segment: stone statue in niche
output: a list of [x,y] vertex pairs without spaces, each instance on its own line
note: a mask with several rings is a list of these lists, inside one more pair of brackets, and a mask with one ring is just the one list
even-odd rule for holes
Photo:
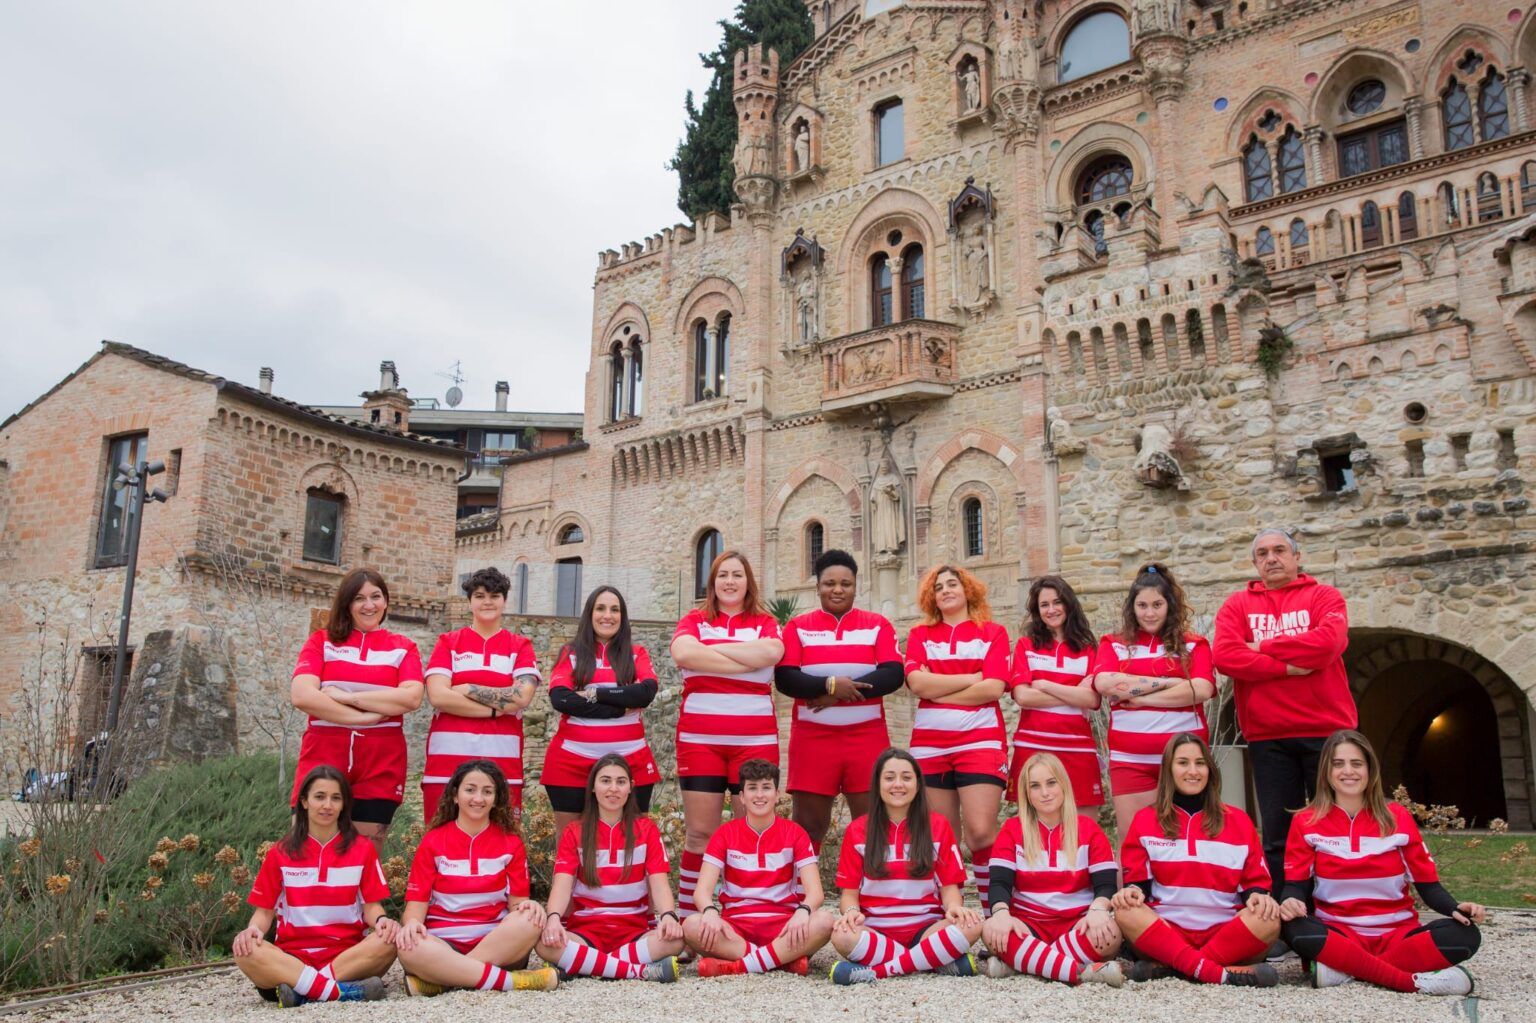
[[889,555],[898,553],[903,549],[906,539],[906,526],[904,510],[904,486],[901,476],[891,458],[887,455],[871,487],[871,528],[872,550],[875,555]]
[[1058,457],[1081,453],[1087,448],[1084,441],[1074,436],[1069,422],[1058,407],[1052,406],[1047,409],[1047,442],[1052,452]]
[[1189,484],[1172,452],[1174,439],[1168,425],[1153,421],[1144,426],[1140,435],[1140,449],[1133,466],[1137,478],[1145,485],[1160,488],[1174,487],[1181,490],[1188,490]]
[[1137,38],[1154,33],[1175,31],[1180,18],[1178,0],[1135,0],[1135,26]]
[[985,223],[977,216],[965,233],[963,257],[966,279],[967,301],[973,303],[983,303],[990,297],[990,258],[985,235]]
[[795,164],[794,169],[797,173],[809,170],[811,165],[811,140],[809,124],[802,119],[798,125],[793,145]]
[[967,112],[978,110],[981,105],[981,82],[979,70],[977,64],[974,60],[968,60],[962,66],[960,73],[960,79],[963,91],[964,109]]
[[1000,82],[1026,81],[1035,77],[1035,65],[1033,49],[1028,37],[1029,30],[1022,10],[1007,11],[1011,4],[998,2],[994,4],[993,21],[997,34],[996,48],[998,57],[997,69]]
[[815,298],[816,284],[813,271],[808,259],[800,261],[805,264],[796,276],[794,285],[796,337],[801,343],[815,340],[818,335],[816,319],[816,305]]
[[739,174],[743,176],[756,176],[766,174],[768,165],[767,154],[767,140],[759,135],[753,134],[740,139],[736,150],[735,159]]

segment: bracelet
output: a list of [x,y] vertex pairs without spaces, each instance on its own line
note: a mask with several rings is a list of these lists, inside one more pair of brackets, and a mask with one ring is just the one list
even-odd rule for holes
[[388,918],[387,913],[382,913],[372,922],[371,927],[376,930],[378,928],[379,922]]
[[828,676],[826,682],[826,694],[831,695],[835,694],[836,688],[836,676]]
[[670,910],[659,914],[658,919],[659,920],[666,917],[672,917],[675,922],[680,922],[677,914],[675,910]]
[[712,904],[707,906],[701,911],[701,915],[712,909],[716,911],[718,915],[721,914],[721,907],[717,904]]
[[489,708],[490,710],[490,717],[493,719],[497,717],[497,709],[493,706]]
[[561,912],[551,911],[546,913],[546,918],[550,918],[561,919],[563,915]]
[[811,907],[805,903],[801,903],[795,907],[794,911],[805,910],[809,916],[812,912]]

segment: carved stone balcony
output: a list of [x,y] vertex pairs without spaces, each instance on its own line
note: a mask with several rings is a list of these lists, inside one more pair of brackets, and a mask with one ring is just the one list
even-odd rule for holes
[[823,414],[850,412],[876,402],[888,404],[946,398],[954,393],[957,342],[961,328],[954,324],[922,319],[909,319],[900,322],[827,340],[818,344],[824,371],[821,407]]

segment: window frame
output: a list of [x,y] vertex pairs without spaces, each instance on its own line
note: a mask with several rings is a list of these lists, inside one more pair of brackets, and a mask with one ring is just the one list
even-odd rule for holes
[[[1477,128],[1475,115],[1467,89],[1456,77],[1452,77],[1441,94],[1442,143],[1446,152],[1455,152],[1477,143]],[[1459,141],[1464,130],[1466,141]],[[1456,110],[1452,109],[1452,102],[1456,101]]]
[[[1408,162],[1409,158],[1407,125],[1404,117],[1378,124],[1363,130],[1340,135],[1337,140],[1337,150],[1339,174],[1341,179],[1350,178]],[[1346,148],[1356,142],[1366,143],[1367,167],[1351,171],[1346,169]],[[1382,139],[1394,134],[1401,146],[1402,159],[1382,163]]]
[[[137,465],[147,460],[148,448],[148,431],[137,431],[104,438],[106,446],[106,469],[102,483],[102,492],[98,505],[98,516],[92,567],[99,568],[120,567],[126,565],[129,533],[132,527],[133,509],[128,488],[114,489],[119,464]],[[123,495],[122,518],[115,530],[109,526],[116,503],[114,497],[119,494]],[[117,549],[113,552],[106,552],[109,535],[117,540]]]
[[[318,487],[311,487],[306,492],[304,523],[301,541],[301,559],[306,562],[339,566],[342,561],[345,527],[346,496]],[[329,540],[334,552],[329,556],[312,549],[311,525],[315,509],[322,504],[334,509],[335,521],[334,536]]]
[[870,264],[871,308],[871,326],[876,328],[889,325],[897,321],[895,277],[891,270],[889,255],[882,251],[871,257]]
[[643,341],[638,337],[633,339],[628,347],[628,357],[626,369],[626,382],[627,394],[625,405],[628,416],[632,418],[642,416],[643,408]]
[[1297,131],[1293,125],[1287,125],[1278,142],[1279,164],[1279,194],[1287,194],[1306,189],[1308,184],[1305,156],[1305,140],[1301,133]]
[[702,601],[707,594],[710,583],[709,570],[715,558],[724,551],[723,533],[712,527],[706,529],[697,536],[694,546],[694,601]]
[[963,556],[968,559],[985,557],[985,525],[983,504],[979,496],[969,495],[961,502],[961,536]]
[[1242,162],[1244,177],[1244,192],[1246,202],[1258,202],[1274,197],[1274,178],[1272,164],[1267,146],[1255,135],[1250,135],[1248,145],[1244,147]]
[[826,549],[824,523],[814,519],[807,523],[804,530],[805,574],[810,577],[814,577],[816,563]]
[[[1132,59],[1130,25],[1123,11],[1110,7],[1099,7],[1085,12],[1072,23],[1062,35],[1060,43],[1055,50],[1057,85],[1088,77],[1118,66]],[[1073,38],[1089,21],[1097,19],[1102,15],[1107,15],[1117,20],[1124,35],[1125,55],[1117,60],[1081,71],[1072,71],[1070,62],[1065,60],[1066,51]],[[1093,41],[1102,45],[1102,39]],[[1098,23],[1107,25],[1107,20]]]
[[[872,110],[872,119],[874,142],[875,168],[880,168],[899,162],[906,158],[905,121],[904,104],[901,97],[890,97],[875,104]],[[894,154],[887,152],[887,125],[894,125],[891,132],[899,152]],[[891,120],[886,119],[894,114]]]
[[[1487,73],[1480,82],[1476,115],[1479,141],[1486,142],[1509,136],[1512,127],[1509,105],[1508,86],[1504,76],[1491,66]],[[1496,133],[1490,133],[1489,120],[1497,117],[1502,123],[1502,129]],[[1499,97],[1500,105],[1497,109],[1488,109],[1488,98],[1495,94]],[[1492,83],[1497,83],[1497,94],[1490,87]]]
[[923,246],[918,242],[913,242],[902,249],[901,290],[901,319],[923,318],[926,311],[925,275],[926,269],[926,261]]
[[695,322],[693,330],[693,376],[692,401],[696,403],[708,400],[719,395],[706,395],[711,383],[709,361],[713,340],[707,321],[700,319]]

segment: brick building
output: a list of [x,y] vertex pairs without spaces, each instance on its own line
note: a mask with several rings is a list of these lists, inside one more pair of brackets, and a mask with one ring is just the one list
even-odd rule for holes
[[990,583],[995,610],[1014,632],[1029,579],[1061,570],[1084,595],[1096,626],[1108,627],[1133,568],[1152,557],[1176,567],[1207,626],[1222,597],[1248,577],[1247,542],[1260,523],[1296,525],[1306,567],[1352,599],[1351,670],[1366,730],[1419,799],[1459,803],[1470,817],[1531,824],[1531,693],[1536,687],[1531,512],[1522,488],[1536,452],[1536,112],[1527,69],[1536,64],[1536,12],[1453,0],[834,0],[808,3],[819,36],[791,65],[757,49],[736,58],[737,207],[599,254],[582,443],[508,466],[498,515],[460,531],[459,569],[493,561],[513,574],[522,611],[567,613],[595,582],[616,581],[641,617],[668,619],[692,602],[707,557],[724,544],[748,551],[772,594],[814,600],[809,566],[817,550],[842,546],[859,554],[864,603],[910,622],[918,575],[936,561],[960,561]]

